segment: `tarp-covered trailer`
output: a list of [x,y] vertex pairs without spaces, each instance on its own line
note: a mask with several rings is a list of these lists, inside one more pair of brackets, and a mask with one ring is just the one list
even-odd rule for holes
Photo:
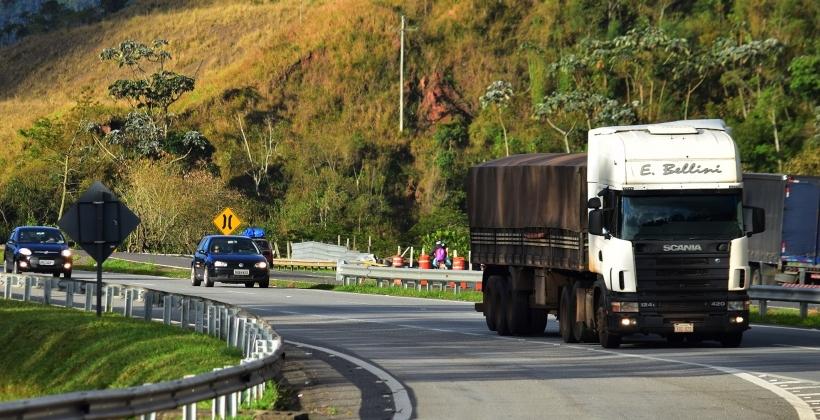
[[471,234],[472,261],[486,265],[513,265],[582,271],[587,269],[586,229],[588,220],[587,197],[587,154],[536,154],[516,155],[488,162],[472,167],[469,172],[467,185],[468,215]]

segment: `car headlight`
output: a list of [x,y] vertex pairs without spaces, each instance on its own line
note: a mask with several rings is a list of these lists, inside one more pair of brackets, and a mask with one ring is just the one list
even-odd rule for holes
[[61,251],[61,255],[64,257],[71,257],[72,253],[72,252],[70,249],[66,249]]
[[611,302],[611,307],[613,312],[639,312],[638,302]]
[[727,309],[730,311],[737,311],[748,310],[749,308],[750,301],[748,300],[744,300],[742,301],[728,301]]
[[255,265],[256,269],[257,268],[263,269],[267,267],[267,262],[263,261],[261,262],[257,262]]
[[29,256],[33,254],[32,253],[30,249],[26,248],[20,248],[18,251],[18,253],[25,256]]
[[215,261],[214,263],[214,267],[226,267],[229,265],[225,262],[221,261]]

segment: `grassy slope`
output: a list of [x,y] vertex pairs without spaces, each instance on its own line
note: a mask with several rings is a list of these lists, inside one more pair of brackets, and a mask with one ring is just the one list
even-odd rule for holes
[[226,348],[223,342],[206,336],[159,324],[127,319],[109,314],[98,320],[94,314],[80,311],[19,302],[2,300],[0,304],[0,348],[4,349],[0,362],[0,401],[81,390],[132,386],[180,378],[186,375],[209,371],[213,368],[237,363],[242,355],[236,350]]

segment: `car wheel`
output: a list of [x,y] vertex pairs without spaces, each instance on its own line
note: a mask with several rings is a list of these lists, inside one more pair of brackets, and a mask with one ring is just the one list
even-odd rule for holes
[[244,282],[244,286],[247,288],[253,288],[254,284],[254,282],[250,281],[248,282]]
[[199,286],[201,285],[201,281],[196,278],[196,272],[194,267],[192,265],[191,270],[191,282],[192,286]]
[[72,271],[68,270],[70,271],[67,271],[63,272],[63,277],[66,279],[70,279],[72,276]]
[[260,281],[259,283],[259,287],[262,288],[268,288],[269,286],[269,278],[268,280]]
[[212,287],[214,286],[214,282],[210,279],[209,272],[207,266],[203,269],[203,280],[205,284],[206,287]]
[[56,278],[58,278],[59,277],[61,273],[59,272],[56,272],[52,273],[52,276]]

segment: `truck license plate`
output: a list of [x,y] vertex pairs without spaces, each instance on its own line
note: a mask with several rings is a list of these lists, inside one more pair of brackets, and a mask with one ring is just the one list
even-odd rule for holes
[[245,276],[249,275],[249,270],[247,269],[236,269],[233,271],[234,275],[241,276]]
[[54,264],[54,260],[44,260],[40,259],[38,263],[42,266],[53,266]]
[[694,327],[693,323],[675,323],[674,326],[674,332],[677,333],[691,333],[694,331]]

